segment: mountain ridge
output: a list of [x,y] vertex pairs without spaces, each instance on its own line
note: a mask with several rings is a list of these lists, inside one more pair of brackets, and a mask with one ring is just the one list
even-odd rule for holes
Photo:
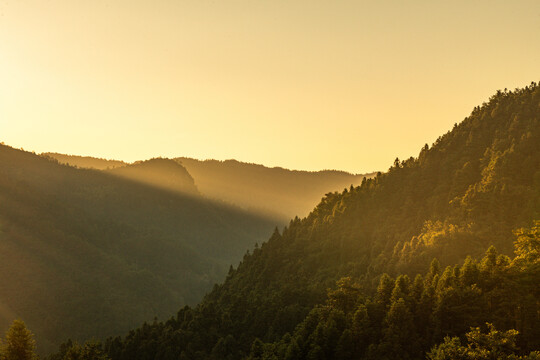
[[[259,164],[242,162],[232,159],[222,161],[213,159],[201,160],[184,157],[172,159],[185,168],[194,181],[198,190],[202,195],[214,200],[241,207],[248,211],[279,219],[280,222],[285,222],[293,216],[305,216],[320,200],[325,193],[342,189],[354,185],[359,185],[364,177],[373,177],[376,173],[362,174],[353,174],[339,170],[325,170],[315,171],[295,170],[278,167],[269,167]],[[45,153],[41,155],[53,158],[63,163],[79,167],[90,167],[114,173],[124,173],[123,168],[140,166],[146,161],[138,161],[131,164],[119,161],[52,153]],[[139,180],[148,182],[152,174],[146,174],[139,172]],[[164,178],[170,176],[163,173]]]

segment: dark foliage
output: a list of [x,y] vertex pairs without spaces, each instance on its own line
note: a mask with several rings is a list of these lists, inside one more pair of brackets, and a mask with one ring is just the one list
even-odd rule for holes
[[[262,345],[263,351],[250,354],[250,359],[283,359],[290,347],[297,347],[295,359],[312,359],[310,354],[321,351],[318,359],[423,359],[427,350],[444,340],[444,344],[433,348],[430,356],[434,359],[508,359],[520,353],[527,354],[533,350],[540,349],[540,304],[534,300],[540,298],[540,258],[537,253],[540,249],[540,221],[530,230],[522,230],[519,236],[528,238],[535,249],[516,242],[516,254],[527,253],[526,257],[518,255],[512,260],[506,256],[498,254],[492,246],[482,260],[476,261],[469,257],[462,266],[449,266],[441,273],[432,269],[411,281],[407,275],[401,275],[391,282],[391,297],[381,296],[381,291],[387,287],[389,276],[381,277],[377,292],[372,296],[365,296],[371,289],[361,291],[359,286],[355,286],[350,278],[344,278],[338,281],[336,290],[330,291],[325,304],[316,306],[291,334],[287,334],[278,341]],[[479,328],[490,322],[488,335],[481,334]],[[468,350],[460,345],[460,337],[469,340]],[[495,330],[494,325],[498,328],[513,329],[502,333]],[[468,333],[469,327],[479,327]],[[467,354],[456,358],[457,353]]]

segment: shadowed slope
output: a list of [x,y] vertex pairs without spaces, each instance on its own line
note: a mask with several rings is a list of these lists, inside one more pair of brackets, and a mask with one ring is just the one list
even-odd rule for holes
[[168,314],[183,304],[196,302],[216,282],[224,276],[229,265],[238,261],[247,248],[268,235],[275,222],[251,215],[232,207],[150,186],[95,170],[79,169],[59,164],[39,156],[5,146],[0,146],[0,327],[7,327],[15,316],[23,318],[36,334],[41,351],[49,349],[67,337],[78,339],[105,336],[124,331],[143,321]]

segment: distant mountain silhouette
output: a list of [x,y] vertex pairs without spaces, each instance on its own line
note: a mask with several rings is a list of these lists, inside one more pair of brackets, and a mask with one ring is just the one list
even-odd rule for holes
[[121,177],[174,192],[187,194],[198,195],[199,193],[193,179],[184,166],[172,160],[159,158],[137,162],[127,165],[106,170],[109,173]]
[[[198,191],[204,196],[238,206],[250,211],[281,219],[285,221],[294,216],[306,216],[327,192],[339,191],[349,187],[359,185],[364,177],[371,178],[376,173],[370,173],[361,175],[351,174],[343,171],[329,170],[311,172],[285,169],[278,167],[271,168],[261,165],[241,162],[234,160],[219,161],[215,160],[199,160],[183,157],[173,159],[185,168],[193,179]],[[125,176],[145,182],[171,182],[167,187],[176,181],[173,175],[166,173],[172,171],[177,174],[179,169],[173,167],[170,163],[166,166],[167,159],[158,159],[161,161],[140,161],[130,165],[126,163],[119,161],[52,153],[44,153],[43,155],[56,159],[61,163],[69,164],[81,168],[108,169],[111,173]]]
[[193,177],[197,186],[202,193],[209,197],[223,200],[251,210],[274,215],[288,219],[295,216],[305,216],[320,200],[324,194],[360,184],[364,177],[371,177],[375,174],[355,175],[343,171],[327,170],[314,172],[291,170],[278,167],[270,168],[261,165],[241,162],[234,160],[219,161],[215,160],[199,160],[182,157],[175,159],[186,168]]

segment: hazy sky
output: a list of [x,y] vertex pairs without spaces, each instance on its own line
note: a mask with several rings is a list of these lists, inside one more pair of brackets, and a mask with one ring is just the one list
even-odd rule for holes
[[0,142],[38,152],[51,151],[132,161],[156,156],[235,159],[268,165],[311,170],[330,168],[359,172],[387,169],[396,157],[416,156],[423,144],[431,142],[469,114],[473,107],[487,100],[497,89],[521,87],[540,79],[540,1],[458,1],[224,0],[162,1],[111,0],[0,0]]

